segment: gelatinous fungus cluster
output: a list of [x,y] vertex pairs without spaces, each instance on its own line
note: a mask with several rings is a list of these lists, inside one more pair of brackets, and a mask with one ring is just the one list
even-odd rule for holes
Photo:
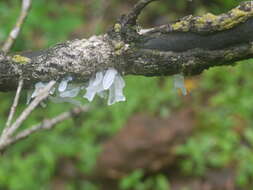
[[[72,99],[77,96],[82,90],[87,90],[83,97],[89,99],[87,100],[91,102],[97,94],[100,98],[108,98],[107,105],[111,105],[118,102],[127,100],[126,99],[123,93],[123,88],[125,87],[125,83],[120,73],[116,69],[112,68],[109,68],[105,71],[100,71],[90,78],[88,84],[74,83],[70,82],[74,80],[70,75],[64,78],[59,82],[57,84],[58,87],[51,89],[49,99],[55,102],[68,102],[76,104],[80,104],[76,101]],[[27,103],[28,103],[34,98],[39,95],[40,91],[49,83],[46,82],[39,82],[35,84],[35,89],[31,92],[30,90],[28,94]]]

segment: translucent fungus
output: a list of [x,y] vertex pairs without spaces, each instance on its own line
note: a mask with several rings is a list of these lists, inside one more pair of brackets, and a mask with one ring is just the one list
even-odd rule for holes
[[108,96],[107,95],[106,91],[109,90],[108,103],[108,105],[111,105],[117,102],[121,101],[125,101],[125,97],[123,94],[123,89],[125,85],[125,83],[123,79],[116,69],[112,68],[108,68],[105,72],[100,72],[96,73],[96,76],[91,78],[89,81],[89,85],[86,89],[87,91],[84,97],[91,101],[93,100],[96,94],[102,98],[106,98]]
[[56,97],[50,96],[49,98],[52,102],[57,103],[65,103],[66,102],[72,104],[76,106],[82,106],[82,103],[79,101],[72,98],[68,98]]
[[176,89],[180,89],[183,95],[187,95],[187,91],[185,87],[184,80],[184,76],[181,74],[175,74],[174,77],[174,86]]
[[117,102],[124,101],[126,100],[125,96],[123,94],[123,89],[125,85],[125,83],[122,77],[118,74],[117,74],[114,81],[109,90],[108,105],[111,105]]
[[[38,82],[35,84],[35,88],[32,92],[32,90],[28,90],[27,95],[27,99],[26,103],[29,104],[32,99],[37,97],[42,89],[49,83],[46,82]],[[52,94],[54,94],[55,88],[52,88],[49,93]],[[41,106],[44,107],[46,106],[45,103],[41,102]]]
[[59,96],[65,98],[67,97],[72,98],[77,96],[80,91],[81,87],[80,89],[80,86],[73,86],[68,88],[65,90],[66,91],[60,93]]
[[72,78],[73,77],[69,76],[63,79],[62,80],[59,85],[58,87],[58,91],[61,92],[65,91],[67,87],[68,83],[68,82],[72,80]]
[[96,77],[91,77],[90,81],[89,79],[89,84],[87,88],[86,89],[87,92],[86,93],[84,96],[86,98],[91,102],[94,98],[97,92],[98,93],[99,93],[103,91],[104,90],[103,85],[103,72],[97,72],[95,76]]
[[[68,102],[80,106],[81,104],[80,102],[72,99],[77,96],[81,90],[86,89],[86,93],[83,97],[88,99],[88,101],[92,101],[96,95],[102,98],[108,98],[108,106],[120,101],[125,101],[126,99],[123,93],[123,88],[125,87],[125,83],[121,75],[115,68],[109,68],[105,71],[100,71],[90,78],[88,84],[84,85],[79,83],[70,84],[68,83],[74,79],[70,76],[69,76],[61,80],[57,88],[52,88],[50,92],[49,99],[56,103],[63,102]],[[27,103],[29,103],[31,99],[37,97],[40,91],[49,83],[39,82],[35,84],[35,90],[32,92],[28,90]]]
[[117,74],[118,73],[117,70],[116,70],[113,68],[109,68],[106,72],[103,79],[103,87],[105,90],[111,88],[109,87],[113,84],[115,77]]
[[31,95],[31,98],[36,98],[34,97],[38,96],[39,92],[49,83],[43,82],[39,82],[35,84],[35,89]]

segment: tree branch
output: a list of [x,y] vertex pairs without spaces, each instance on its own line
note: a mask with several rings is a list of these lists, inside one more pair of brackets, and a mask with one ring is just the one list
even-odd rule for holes
[[13,102],[13,106],[12,104],[9,115],[5,126],[5,130],[7,130],[10,126],[13,118],[16,111],[16,110],[19,100],[21,93],[21,91],[23,87],[23,81],[25,80],[21,79],[20,78],[19,82],[15,97]]
[[59,123],[67,119],[71,118],[80,114],[88,111],[90,109],[86,106],[82,106],[84,107],[77,107],[69,111],[62,113],[59,115],[51,119],[44,120],[44,121],[38,124],[28,128],[20,132],[15,136],[10,138],[8,138],[3,142],[5,143],[0,144],[0,152],[4,150],[11,145],[17,142],[30,136],[31,135],[40,131],[53,129]]
[[10,127],[4,128],[0,137],[0,150],[7,146],[6,143],[8,143],[12,138],[14,133],[19,129],[21,125],[28,117],[31,113],[43,100],[47,98],[49,94],[52,87],[54,86],[55,82],[56,81],[51,81],[42,89],[41,89],[38,95],[20,115]]
[[132,25],[136,25],[136,22],[138,17],[143,9],[149,4],[154,1],[157,1],[155,0],[139,0],[135,6],[134,7],[132,11],[130,11],[130,13],[126,15],[124,19],[125,19],[124,23],[125,25],[127,24]]
[[[73,76],[75,81],[80,82],[84,82],[96,72],[110,67],[114,67],[125,75],[129,74],[151,76],[172,75],[178,73],[183,73],[186,75],[193,75],[201,73],[204,70],[214,66],[225,65],[232,65],[235,61],[247,59],[253,57],[253,34],[253,1],[244,2],[239,6],[224,14],[216,16],[211,14],[207,14],[199,17],[188,16],[174,23],[158,27],[144,31],[139,31],[135,21],[143,8],[153,0],[140,1],[130,14],[119,20],[108,33],[98,36],[94,36],[88,39],[75,40],[56,45],[51,48],[35,52],[28,52],[17,55],[12,55],[6,56],[0,52],[0,91],[5,91],[14,90],[17,86],[19,77],[21,74],[24,79],[24,84],[27,89],[36,82],[41,81],[59,80],[67,75]],[[127,25],[124,18],[130,18]]]
[[2,51],[6,53],[9,52],[9,51],[14,43],[19,34],[21,30],[25,20],[28,14],[29,10],[31,6],[31,1],[33,0],[22,0],[22,5],[20,15],[18,18],[14,28],[13,28],[8,37],[2,48]]

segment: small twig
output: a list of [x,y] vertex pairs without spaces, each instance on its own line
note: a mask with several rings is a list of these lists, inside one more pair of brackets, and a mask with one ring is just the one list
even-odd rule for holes
[[76,116],[84,112],[86,112],[90,109],[89,108],[88,106],[84,106],[82,107],[77,107],[71,110],[72,111],[65,112],[51,119],[44,120],[43,122],[33,126],[19,133],[15,136],[12,138],[8,138],[10,139],[6,140],[3,146],[0,146],[0,150],[2,150],[11,145],[12,144],[16,143],[18,141],[28,137],[33,134],[40,131],[44,130],[48,130],[53,128],[59,123],[74,116]]
[[31,103],[21,114],[13,124],[8,131],[9,135],[13,134],[19,127],[23,122],[31,113],[43,100],[47,98],[49,94],[51,89],[54,85],[56,83],[55,81],[51,81],[43,88],[39,94]]
[[141,0],[137,2],[137,3],[132,10],[127,16],[127,18],[125,22],[125,24],[136,25],[136,22],[138,17],[143,9],[149,4],[154,1],[157,1],[155,0]]
[[28,14],[29,10],[31,6],[31,1],[33,0],[23,0],[22,2],[22,6],[21,10],[20,15],[18,18],[14,28],[12,30],[9,34],[8,38],[7,39],[2,48],[2,50],[6,53],[8,53],[14,43],[20,32],[23,24]]
[[12,107],[11,107],[10,111],[6,124],[5,128],[3,132],[4,133],[9,128],[12,121],[14,115],[16,111],[16,108],[18,104],[20,96],[24,81],[23,79],[20,79],[18,85],[18,86],[15,97],[13,103]]
[[49,94],[51,89],[54,85],[56,83],[55,81],[51,81],[42,89],[38,95],[30,104],[21,114],[13,124],[3,133],[2,134],[0,138],[0,150],[2,146],[6,146],[4,144],[8,141],[9,141],[10,138],[19,127],[20,127],[24,120],[28,118],[28,117],[31,113],[43,100],[47,98]]

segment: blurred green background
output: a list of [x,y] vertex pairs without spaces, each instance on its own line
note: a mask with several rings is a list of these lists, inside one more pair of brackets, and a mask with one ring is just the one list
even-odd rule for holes
[[[196,77],[186,79],[186,85],[190,93],[187,97],[183,97],[173,89],[171,77],[151,78],[132,76],[125,77],[126,81],[125,95],[128,101],[108,107],[105,102],[98,99],[91,103],[95,109],[90,112],[62,123],[52,131],[47,131],[36,134],[11,147],[0,158],[0,189],[7,190],[36,190],[59,189],[74,190],[79,189],[96,190],[105,189],[100,180],[89,177],[93,172],[103,139],[108,139],[114,135],[125,125],[129,118],[138,113],[144,113],[160,118],[170,117],[175,110],[192,109],[195,114],[194,118],[196,126],[194,132],[175,152],[184,159],[177,159],[177,171],[182,175],[188,177],[202,177],[211,169],[218,169],[231,168],[235,173],[234,184],[241,189],[253,189],[253,104],[252,59],[231,67],[225,67],[213,68]],[[12,51],[34,50],[48,47],[57,43],[76,38],[85,38],[95,34],[102,34],[111,26],[120,15],[130,10],[136,0],[125,1],[115,0],[34,0],[30,14],[18,39]],[[210,1],[202,0],[166,0],[156,2],[146,8],[141,17],[140,22],[146,27],[163,24],[189,14],[199,15],[208,12],[218,14],[229,10],[239,4],[240,0],[214,0]],[[170,176],[174,174],[169,171],[160,171],[146,175],[145,171],[138,169],[116,182],[112,189],[161,190],[167,190],[172,189]],[[15,22],[20,10],[20,0],[0,0],[0,44],[4,41]],[[36,123],[47,117],[52,117],[74,106],[66,104],[56,104],[48,102],[47,108],[38,108],[24,124],[23,128]],[[4,126],[14,95],[13,91],[8,93],[0,93],[0,127]],[[67,159],[79,174],[72,176],[63,176],[63,166]],[[18,113],[26,106],[26,93],[23,92]],[[195,190],[198,188],[185,187],[184,190]],[[85,100],[82,100],[83,104],[89,103]]]

